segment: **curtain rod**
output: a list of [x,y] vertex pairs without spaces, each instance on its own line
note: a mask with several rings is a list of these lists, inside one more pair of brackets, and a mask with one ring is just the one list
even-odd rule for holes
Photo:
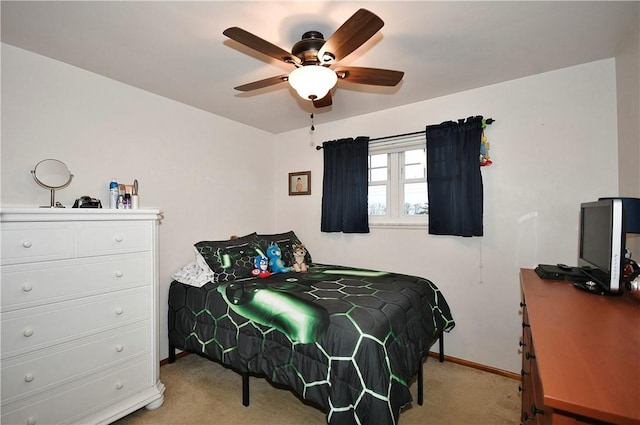
[[[421,130],[423,131],[419,131],[413,132],[382,137],[369,139],[369,142],[384,140],[388,139],[404,137],[422,134],[426,134],[426,130]],[[488,118],[484,121],[487,125],[491,125],[491,124],[496,121],[492,118]],[[324,148],[321,146],[316,146],[316,150],[320,150]],[[463,119],[457,121],[464,121],[464,119]]]

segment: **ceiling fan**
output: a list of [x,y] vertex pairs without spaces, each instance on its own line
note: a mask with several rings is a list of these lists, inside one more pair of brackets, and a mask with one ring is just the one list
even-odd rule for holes
[[331,90],[339,80],[357,84],[363,84],[381,86],[396,86],[401,80],[405,72],[384,69],[360,67],[342,66],[331,67],[361,46],[382,28],[384,23],[377,15],[365,9],[360,9],[346,21],[326,41],[321,32],[309,31],[304,33],[301,40],[296,43],[289,52],[247,31],[237,27],[229,28],[222,32],[227,37],[268,56],[296,67],[291,73],[272,77],[235,87],[236,90],[245,92],[267,87],[287,81],[303,99],[311,100],[316,109],[332,105]]

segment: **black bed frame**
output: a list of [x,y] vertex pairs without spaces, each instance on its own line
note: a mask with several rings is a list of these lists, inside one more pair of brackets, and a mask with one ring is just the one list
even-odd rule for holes
[[[235,371],[240,374],[242,378],[242,404],[245,406],[249,406],[249,372],[241,372]],[[425,356],[418,369],[417,379],[418,387],[417,401],[419,406],[423,406],[423,371],[422,362],[427,359]],[[444,331],[441,330],[438,334],[439,348],[438,360],[442,363],[444,360]],[[176,349],[178,348],[169,341],[169,352],[168,363],[173,364],[176,360]]]

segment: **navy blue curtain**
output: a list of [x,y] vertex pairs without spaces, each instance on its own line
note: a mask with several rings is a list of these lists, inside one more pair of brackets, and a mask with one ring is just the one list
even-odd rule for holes
[[357,137],[337,140],[323,143],[324,166],[321,227],[321,232],[365,233],[369,233],[368,216],[368,137]]
[[482,130],[482,116],[456,122],[451,121],[426,127],[427,161],[427,174],[429,209],[429,234],[452,235],[468,237],[483,235],[483,187],[479,161]]

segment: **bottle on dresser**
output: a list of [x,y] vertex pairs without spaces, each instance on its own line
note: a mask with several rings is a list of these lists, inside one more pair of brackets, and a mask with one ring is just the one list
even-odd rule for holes
[[117,207],[119,192],[119,186],[116,180],[112,179],[110,183],[109,204],[109,208],[112,209],[116,209]]

